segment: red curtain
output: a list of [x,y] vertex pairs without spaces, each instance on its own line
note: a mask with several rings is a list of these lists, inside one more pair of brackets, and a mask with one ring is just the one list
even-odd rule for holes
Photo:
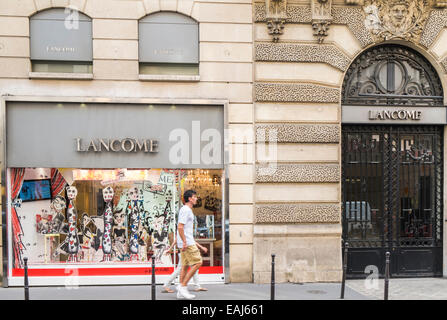
[[56,197],[65,187],[67,183],[61,173],[56,168],[52,168],[51,171],[51,194],[52,198]]
[[[16,209],[12,204],[11,216],[12,228],[12,239],[14,259],[14,267],[19,268],[23,267],[22,255],[24,248],[25,248],[22,241],[23,231]],[[25,170],[24,168],[14,168],[10,170],[11,176],[11,199],[14,201],[19,194],[24,180]]]

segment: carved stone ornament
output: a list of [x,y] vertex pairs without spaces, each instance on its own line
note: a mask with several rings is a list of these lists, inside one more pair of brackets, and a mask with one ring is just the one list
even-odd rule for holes
[[332,21],[331,9],[332,5],[332,0],[311,0],[312,19],[312,23],[313,33],[318,39],[319,43],[322,43],[324,39],[328,34],[329,27]]
[[447,0],[436,0],[434,4],[435,7],[440,8],[447,8]]
[[276,42],[279,40],[279,36],[283,33],[284,25],[286,21],[287,17],[286,12],[287,4],[287,0],[266,0],[266,15],[267,25],[269,32],[269,34],[273,36],[273,41]]
[[376,41],[380,41],[394,39],[403,39],[409,41],[418,42],[430,12],[430,5],[429,0],[365,0],[364,11],[366,15],[365,24],[366,28],[371,32]]
[[364,4],[364,0],[346,0],[346,4],[351,5],[362,5]]

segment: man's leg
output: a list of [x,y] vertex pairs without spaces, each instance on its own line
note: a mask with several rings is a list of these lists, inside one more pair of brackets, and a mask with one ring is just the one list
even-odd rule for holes
[[[189,281],[193,276],[198,269],[202,266],[202,262],[201,262],[192,266],[187,272],[184,276],[181,282],[182,287],[183,286],[187,286],[187,284]],[[182,270],[183,272],[183,269]]]
[[195,298],[195,295],[190,294],[187,288],[187,282],[189,281],[188,276],[188,275],[190,271],[188,271],[189,266],[183,264],[180,276],[180,281],[181,281],[178,287],[177,288],[177,298],[182,298],[191,299]]
[[164,284],[163,287],[165,292],[166,292],[170,293],[175,292],[169,288],[171,284],[171,283],[180,273],[182,269],[182,265],[180,260],[179,263],[176,268],[174,272],[172,273],[168,279]]
[[189,266],[187,265],[182,265],[181,271],[180,273],[179,284],[183,286],[184,280],[185,279],[188,272],[188,270]]

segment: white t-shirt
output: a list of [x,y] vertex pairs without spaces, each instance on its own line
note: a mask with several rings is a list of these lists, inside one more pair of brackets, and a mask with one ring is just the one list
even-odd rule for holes
[[[186,246],[188,246],[195,245],[195,241],[193,235],[193,231],[194,215],[191,209],[191,208],[186,205],[185,205],[179,210],[178,219],[178,223],[184,224],[184,233],[186,240]],[[177,244],[178,248],[183,248],[183,242],[180,236],[178,230],[177,233]]]

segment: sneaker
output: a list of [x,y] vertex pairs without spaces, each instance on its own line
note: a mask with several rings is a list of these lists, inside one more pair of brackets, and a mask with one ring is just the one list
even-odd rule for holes
[[179,287],[177,287],[177,299],[183,299],[184,298],[179,289]]
[[191,294],[186,287],[179,286],[177,294],[177,297],[179,297],[179,296],[190,300],[195,298],[195,295]]

